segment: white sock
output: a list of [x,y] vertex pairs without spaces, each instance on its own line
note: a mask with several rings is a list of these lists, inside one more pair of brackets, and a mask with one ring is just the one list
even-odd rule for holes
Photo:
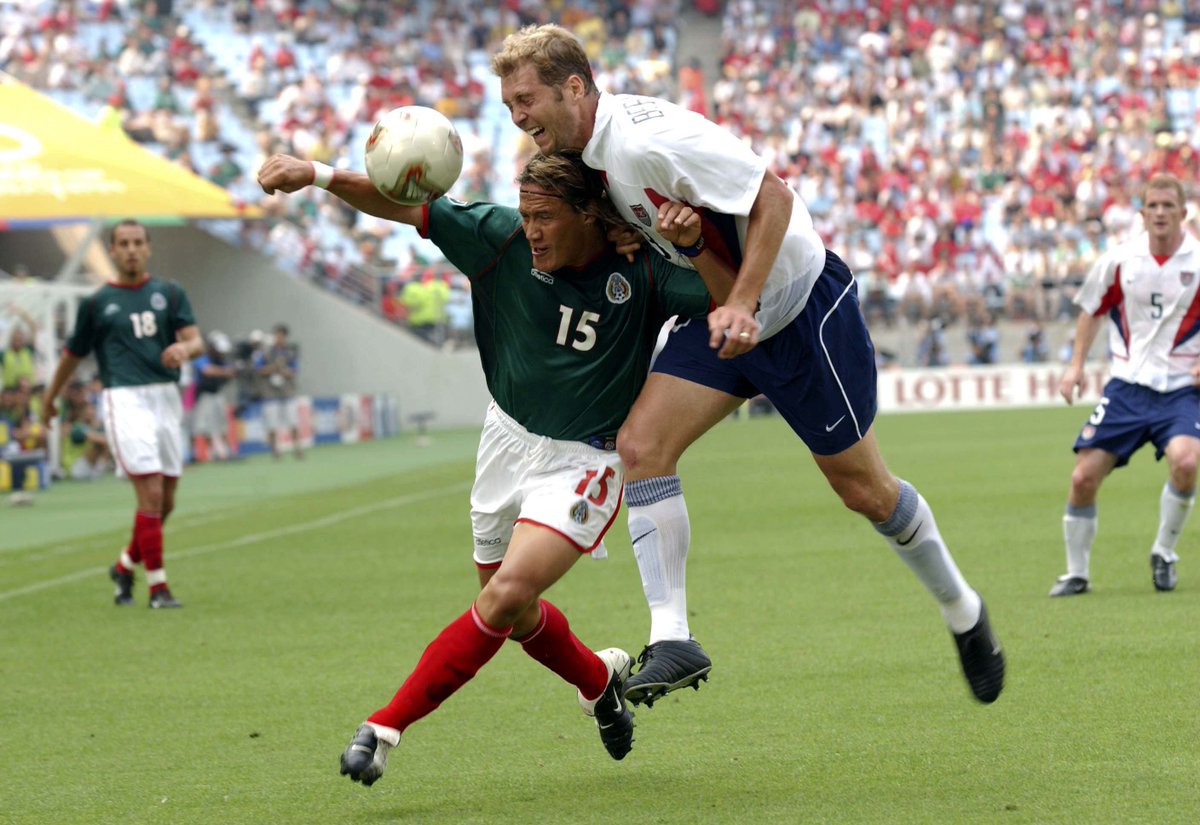
[[666,640],[685,640],[690,638],[686,598],[686,562],[690,537],[690,523],[678,476],[665,476],[626,482],[625,491],[629,530],[651,617],[650,643]]
[[955,564],[939,532],[929,505],[910,483],[900,480],[901,492],[895,509],[888,520],[875,526],[901,558],[938,602],[944,619],[953,633],[967,632],[978,622],[982,605],[980,597],[967,583]]
[[1175,489],[1169,480],[1164,485],[1160,497],[1160,523],[1155,543],[1151,552],[1169,561],[1177,561],[1175,547],[1179,536],[1191,512],[1195,499],[1195,491],[1185,494]]
[[373,729],[378,739],[393,747],[398,746],[399,740],[401,735],[399,730],[373,722],[367,721],[365,723]]
[[1065,544],[1067,567],[1067,576],[1089,579],[1089,567],[1090,553],[1098,527],[1098,517],[1096,505],[1077,507],[1068,504],[1063,519],[1063,531]]

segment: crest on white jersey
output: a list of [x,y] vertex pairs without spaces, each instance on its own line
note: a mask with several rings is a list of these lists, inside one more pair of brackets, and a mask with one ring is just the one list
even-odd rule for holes
[[156,292],[151,295],[150,303],[152,308],[160,311],[165,309],[167,305],[166,298],[160,293]]
[[609,277],[606,287],[606,294],[609,301],[615,304],[621,304],[629,300],[632,295],[632,289],[628,280],[622,274],[613,272]]
[[1195,273],[1191,271],[1180,271],[1180,281],[1183,286],[1190,286],[1195,276]]
[[652,224],[651,218],[647,209],[639,203],[629,205],[632,212],[642,224],[649,228]]

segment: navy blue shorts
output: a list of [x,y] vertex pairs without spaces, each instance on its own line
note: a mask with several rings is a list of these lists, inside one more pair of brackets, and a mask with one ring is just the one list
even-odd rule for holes
[[840,453],[862,439],[872,424],[877,408],[875,352],[859,306],[853,275],[843,261],[827,249],[825,265],[802,312],[789,325],[742,356],[722,361],[709,346],[709,332],[703,319],[695,319],[673,330],[652,371],[668,374],[742,398],[765,395],[813,453],[824,456]]
[[1200,437],[1200,388],[1188,387],[1166,393],[1113,378],[1105,386],[1102,398],[1083,427],[1072,448],[1076,451],[1087,448],[1098,448],[1117,456],[1116,468],[1126,465],[1134,453],[1146,443],[1154,443],[1157,461],[1163,457],[1167,443],[1174,437],[1180,435]]

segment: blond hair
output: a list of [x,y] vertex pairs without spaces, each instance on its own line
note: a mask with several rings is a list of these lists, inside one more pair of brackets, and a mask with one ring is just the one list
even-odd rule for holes
[[1151,189],[1163,190],[1168,189],[1173,190],[1177,196],[1177,205],[1181,207],[1186,206],[1186,197],[1183,185],[1177,177],[1168,173],[1156,173],[1147,180],[1142,190],[1142,200],[1144,204]]
[[527,26],[507,36],[503,42],[500,50],[491,58],[491,68],[494,74],[501,78],[509,76],[526,64],[533,66],[540,81],[545,85],[557,88],[562,86],[572,75],[577,76],[583,81],[587,95],[598,93],[587,55],[578,39],[568,29],[552,24]]

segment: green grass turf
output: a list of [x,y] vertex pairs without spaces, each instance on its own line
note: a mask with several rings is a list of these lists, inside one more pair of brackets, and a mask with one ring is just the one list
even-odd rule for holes
[[[933,602],[867,523],[842,509],[800,445],[777,418],[725,422],[690,450],[681,467],[694,529],[688,588],[693,630],[716,661],[710,684],[638,711],[635,750],[620,764],[608,758],[569,688],[509,644],[468,686],[407,732],[382,781],[368,790],[337,775],[337,758],[360,719],[389,699],[433,635],[468,606],[476,590],[467,513],[475,433],[442,433],[425,449],[408,439],[312,450],[304,462],[256,460],[187,470],[167,535],[167,566],[183,611],[149,612],[140,580],[136,608],[114,609],[105,572],[132,519],[132,492],[120,481],[58,485],[29,508],[0,510],[0,823],[723,823],[1193,823],[1200,820],[1200,724],[1196,710],[1200,568],[1195,567],[1196,524],[1181,540],[1180,587],[1172,595],[1153,592],[1147,560],[1165,468],[1144,451],[1104,487],[1090,596],[1051,601],[1045,594],[1063,567],[1060,518],[1072,461],[1069,445],[1086,409],[891,416],[876,424],[890,467],[923,490],[967,578],[983,593],[1010,660],[1008,686],[993,707],[972,701]],[[640,650],[649,624],[622,516],[608,538],[609,561],[584,560],[550,593],[586,644]]]

